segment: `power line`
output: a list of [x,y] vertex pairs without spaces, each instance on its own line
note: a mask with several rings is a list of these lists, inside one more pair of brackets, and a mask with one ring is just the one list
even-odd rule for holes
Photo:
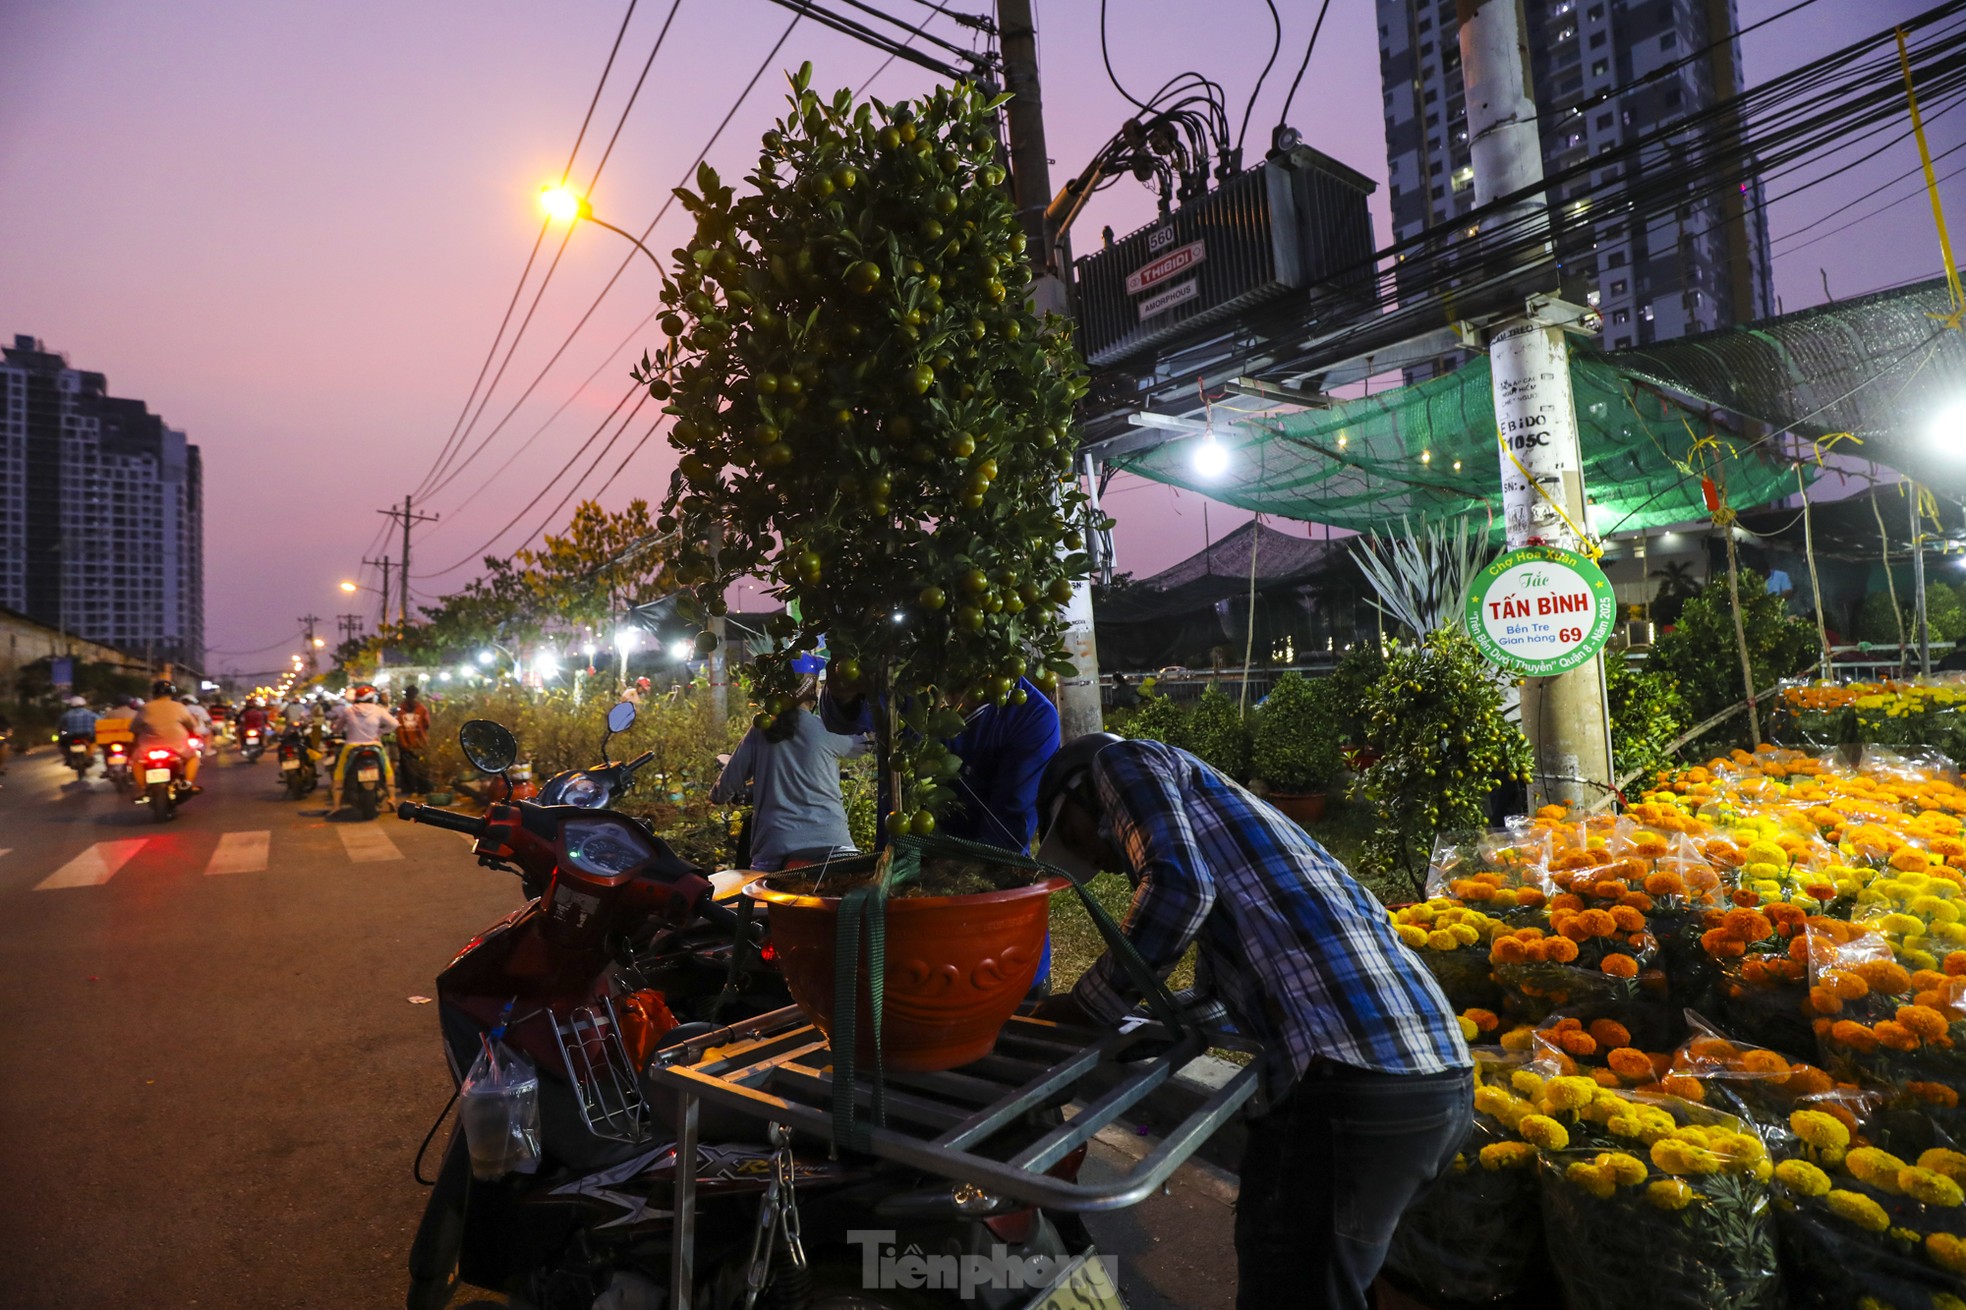
[[1323,0],[1309,41],[1303,59],[1290,87],[1278,119],[1278,126],[1287,125],[1288,115],[1298,89],[1307,69],[1331,1]]
[[[420,494],[437,468],[449,454],[452,444],[458,440],[460,430],[496,353],[515,306],[529,276],[550,224],[550,220],[543,224],[506,309],[497,333],[450,434],[428,473],[416,490]],[[574,144],[562,173],[561,184],[565,183],[586,133],[629,24],[639,0],[630,0],[600,77],[595,87]]]
[[[1873,197],[1907,179],[1922,173],[1922,164],[1907,171],[1864,194],[1841,204],[1837,209],[1803,226],[1771,239],[1771,245],[1792,239],[1834,218],[1841,217],[1853,206]],[[1804,248],[1909,200],[1916,199],[1925,193],[1921,190],[1915,190],[1909,194],[1880,207],[1869,214],[1857,217],[1784,253],[1789,253]],[[1965,148],[1966,142],[1962,142],[1933,157],[1935,163]],[[1938,182],[1948,181],[1966,168],[1938,178]]]
[[[505,425],[561,358],[639,253],[631,249],[576,323],[512,408],[500,421],[499,429]],[[771,49],[760,63],[706,143],[685,170],[679,185],[688,185],[690,178],[734,119],[741,107],[804,15],[795,14]],[[656,227],[675,203],[673,190],[638,237],[645,244]],[[639,331],[661,311],[658,305],[635,331]],[[445,481],[453,480],[465,465],[460,465]],[[470,456],[473,460],[483,449],[483,442]]]
[[1268,58],[1252,89],[1239,132],[1236,139],[1236,151],[1241,152],[1245,141],[1248,125],[1263,85],[1276,61],[1280,50],[1282,33],[1280,16],[1273,0],[1264,0],[1273,24],[1273,45]]

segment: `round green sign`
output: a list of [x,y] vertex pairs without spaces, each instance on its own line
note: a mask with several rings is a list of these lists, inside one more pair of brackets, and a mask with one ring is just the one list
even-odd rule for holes
[[1610,581],[1597,564],[1581,554],[1556,547],[1525,547],[1507,552],[1476,574],[1467,601],[1467,630],[1486,659],[1500,667],[1524,676],[1549,676],[1569,672],[1594,659],[1607,643],[1616,621],[1617,604]]

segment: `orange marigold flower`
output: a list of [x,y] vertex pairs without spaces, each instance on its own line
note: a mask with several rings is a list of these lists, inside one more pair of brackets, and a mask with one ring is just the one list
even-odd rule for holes
[[1615,900],[1627,890],[1624,883],[1613,878],[1601,878],[1590,887],[1590,895],[1599,900]]
[[1746,889],[1736,889],[1730,895],[1729,899],[1737,906],[1744,908],[1750,908],[1758,905],[1760,898],[1756,892]]
[[1894,1020],[1925,1042],[1930,1042],[1946,1036],[1950,1026],[1946,1016],[1936,1009],[1927,1006],[1915,1005],[1898,1007]]
[[1496,939],[1491,947],[1490,958],[1492,963],[1500,964],[1521,963],[1527,959],[1526,943],[1516,937],[1504,936]]
[[1716,959],[1738,957],[1744,954],[1745,948],[1744,944],[1716,928],[1707,930],[1701,937],[1701,944],[1706,953]]
[[1583,909],[1583,903],[1581,898],[1571,892],[1564,892],[1550,898],[1548,904],[1552,915],[1558,911],[1577,911]]
[[1722,928],[1727,935],[1743,942],[1759,941],[1773,935],[1774,929],[1769,917],[1757,910],[1743,908],[1728,911],[1723,918]]
[[1587,1033],[1573,1030],[1562,1032],[1556,1036],[1557,1043],[1563,1051],[1573,1056],[1586,1057],[1596,1054],[1599,1043]]
[[1618,1074],[1607,1068],[1592,1068],[1588,1070],[1589,1076],[1600,1086],[1610,1088],[1617,1088],[1622,1086],[1622,1082]]
[[1775,1051],[1762,1049],[1745,1052],[1740,1066],[1748,1072],[1766,1074],[1789,1074],[1791,1066],[1787,1059]]
[[1618,898],[1618,907],[1628,907],[1637,911],[1642,915],[1650,912],[1654,907],[1653,898],[1641,892],[1628,892]]
[[1718,1037],[1699,1037],[1691,1040],[1687,1046],[1688,1054],[1698,1060],[1724,1063],[1736,1060],[1742,1054],[1733,1043]]
[[1801,928],[1806,922],[1807,915],[1798,907],[1783,902],[1767,906],[1763,912],[1779,932],[1785,929],[1791,932]]
[[1913,990],[1920,992],[1944,989],[1949,983],[1949,977],[1940,971],[1928,969],[1920,969],[1913,972],[1912,977]]
[[1517,888],[1516,895],[1516,903],[1519,908],[1540,908],[1546,900],[1545,894],[1541,889],[1530,887]]
[[1646,919],[1643,913],[1628,905],[1620,904],[1609,910],[1617,929],[1629,933],[1644,931],[1646,925]]
[[1619,930],[1616,920],[1608,910],[1598,909],[1584,910],[1577,916],[1577,920],[1584,928],[1590,937],[1609,937]]
[[1910,972],[1893,960],[1876,959],[1864,961],[1855,966],[1855,972],[1863,978],[1873,992],[1889,995],[1904,993],[1911,991]]
[[1833,1079],[1824,1071],[1808,1065],[1797,1065],[1783,1082],[1784,1089],[1798,1097],[1816,1095],[1829,1091],[1834,1085]]
[[1921,1043],[1917,1035],[1904,1025],[1894,1020],[1884,1020],[1875,1024],[1872,1031],[1877,1043],[1890,1049],[1901,1051],[1909,1051],[1917,1049]]
[[1660,1080],[1661,1087],[1667,1093],[1687,1100],[1699,1102],[1704,1101],[1704,1088],[1699,1080],[1685,1075],[1669,1075]]
[[1829,1034],[1831,1040],[1867,1054],[1876,1048],[1878,1040],[1870,1028],[1851,1020],[1837,1020],[1831,1026]]
[[1668,872],[1654,872],[1646,877],[1643,885],[1646,892],[1654,896],[1664,896],[1683,895],[1686,890],[1685,882],[1676,874]]
[[1931,1104],[1947,1108],[1956,1107],[1959,1101],[1959,1093],[1945,1084],[1925,1081],[1910,1081],[1905,1084],[1906,1090],[1919,1099]]
[[1610,976],[1629,979],[1637,977],[1638,969],[1637,962],[1632,956],[1620,953],[1614,953],[1606,956],[1600,963],[1599,967],[1602,972]]
[[1610,1051],[1607,1061],[1610,1069],[1622,1077],[1634,1081],[1651,1079],[1655,1074],[1651,1059],[1642,1052],[1627,1046]]
[[1544,943],[1545,948],[1545,956],[1548,960],[1558,963],[1571,963],[1577,959],[1579,952],[1578,944],[1568,938],[1560,937],[1551,939]]
[[1966,951],[1955,951],[1948,954],[1942,962],[1943,973],[1953,977],[1966,976]]
[[1478,1008],[1472,1008],[1463,1012],[1464,1016],[1476,1025],[1477,1031],[1485,1033],[1495,1031],[1499,1026],[1499,1016],[1490,1010]]
[[1872,988],[1861,974],[1855,971],[1831,970],[1820,975],[1819,985],[1844,1000],[1856,1000],[1865,998]]
[[1810,1008],[1818,1015],[1837,1015],[1843,1010],[1843,1002],[1831,988],[1819,985],[1810,989],[1809,998]]
[[1612,1048],[1630,1046],[1631,1036],[1627,1027],[1618,1021],[1607,1018],[1600,1018],[1590,1022],[1586,1028],[1601,1046]]

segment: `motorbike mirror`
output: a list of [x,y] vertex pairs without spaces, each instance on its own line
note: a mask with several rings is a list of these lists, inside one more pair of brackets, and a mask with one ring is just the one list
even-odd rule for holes
[[479,772],[489,775],[503,773],[516,759],[518,750],[515,738],[505,727],[491,720],[475,719],[466,722],[459,730],[459,744],[464,755]]
[[624,700],[613,706],[607,713],[606,720],[610,733],[618,734],[627,731],[636,721],[638,711],[636,705],[632,702]]

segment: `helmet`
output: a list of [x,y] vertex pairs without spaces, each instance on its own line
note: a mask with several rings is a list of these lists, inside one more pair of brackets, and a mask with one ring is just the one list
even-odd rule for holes
[[143,707],[143,702],[140,698],[134,697],[130,697],[127,703],[130,709],[141,710]]
[[170,680],[160,679],[152,683],[151,692],[152,698],[171,698],[176,696],[176,690],[174,685]]
[[179,698],[181,702],[189,706],[197,706],[199,703],[196,695],[186,694]]
[[402,690],[402,696],[405,701],[413,701],[419,698],[420,692],[420,688],[415,684],[409,684]]
[[363,683],[350,689],[349,698],[352,702],[363,703],[375,703],[377,696],[376,689],[372,684]]
[[643,676],[636,679],[636,686],[639,690],[646,691],[650,689],[651,683],[649,677]]
[[86,707],[87,702],[85,698],[79,695],[71,695],[64,703],[71,707]]

